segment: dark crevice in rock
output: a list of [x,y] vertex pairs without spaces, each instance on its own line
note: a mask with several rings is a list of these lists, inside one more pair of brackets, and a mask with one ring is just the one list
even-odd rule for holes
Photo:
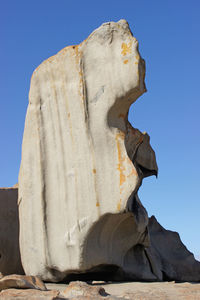
[[66,275],[66,276],[62,282],[67,283],[65,282],[75,281],[77,280],[89,282],[94,280],[101,281],[107,281],[114,280],[118,281],[117,278],[118,278],[117,275],[120,269],[118,266],[114,265],[99,265],[92,268],[82,273],[81,274],[79,270],[77,273],[73,271],[70,273]]

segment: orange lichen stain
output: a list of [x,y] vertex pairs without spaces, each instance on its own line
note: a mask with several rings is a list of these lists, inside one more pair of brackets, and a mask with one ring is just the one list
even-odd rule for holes
[[121,198],[117,205],[117,210],[120,211],[121,207],[121,203],[122,201]]
[[134,167],[133,167],[131,172],[129,172],[131,173],[127,175],[128,178],[134,175],[135,176],[137,176],[137,173]]
[[124,60],[123,63],[126,64],[128,63],[128,60]]
[[84,100],[83,89],[84,84],[83,79],[83,73],[81,69],[79,72],[79,78],[80,76],[79,83],[79,95],[81,96],[82,100]]
[[117,116],[120,118],[123,118],[124,120],[125,116],[125,115],[121,113]]
[[140,57],[139,58],[139,54],[136,54],[135,59],[138,61]]
[[124,174],[123,175],[124,167],[123,169],[119,163],[118,169],[120,172],[120,187],[126,180],[126,178]]
[[65,54],[68,50],[73,49],[71,48],[75,46],[67,46],[65,47],[58,52],[58,54]]
[[96,207],[99,207],[100,205],[100,203],[98,202],[96,202]]
[[79,63],[79,61],[78,57],[79,59],[79,49],[78,45],[74,46],[73,49],[75,49],[76,57],[78,59],[77,63],[78,61]]
[[81,66],[81,62],[82,52],[80,49],[80,45],[73,45],[75,46],[70,46],[70,47],[73,51],[73,55],[75,58],[76,67],[79,75],[79,87],[78,92],[80,96],[82,99],[83,101],[84,99],[84,91],[83,93],[84,88],[83,73]]
[[96,174],[96,169],[93,169],[93,173]]
[[121,54],[124,56],[128,54],[129,53],[130,55],[131,52],[132,42],[127,43],[129,44],[125,43],[122,43],[121,47],[122,49]]
[[52,56],[45,60],[44,63],[48,62],[52,62],[56,57],[56,55]]
[[142,143],[144,138],[143,133],[139,138],[136,144],[137,145]]
[[[121,148],[121,141],[122,139],[124,143],[124,140],[125,134],[121,132],[120,132],[116,135],[116,139],[118,154],[118,166],[117,168],[120,174],[120,189],[121,187],[126,180],[126,175],[125,177],[124,172],[125,168],[123,164],[124,164],[125,158],[122,153]],[[121,193],[121,190],[120,191]]]
[[57,53],[61,54],[65,54],[66,52],[69,48],[69,46],[64,48]]
[[44,62],[51,62],[55,59],[55,55],[50,57]]
[[121,131],[119,131],[116,135],[117,140],[119,138],[124,141],[125,137],[125,133]]
[[[140,57],[138,53],[137,55],[136,53],[135,60],[134,64],[137,65],[139,64]],[[139,74],[138,75],[139,77]]]

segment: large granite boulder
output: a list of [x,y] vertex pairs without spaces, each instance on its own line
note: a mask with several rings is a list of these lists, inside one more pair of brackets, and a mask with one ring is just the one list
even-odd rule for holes
[[[156,174],[157,168],[154,152],[149,144],[149,136],[132,127],[127,120],[130,105],[146,91],[144,82],[145,64],[138,51],[138,42],[133,36],[126,21],[122,20],[117,23],[112,22],[104,24],[93,32],[88,38],[79,45],[67,47],[54,56],[43,62],[34,72],[32,77],[24,133],[19,182],[20,244],[22,261],[26,274],[39,275],[43,280],[56,281],[62,280],[70,272],[84,272],[103,265],[118,265],[129,278],[155,279],[144,251],[144,247],[148,246],[148,235],[147,230],[148,216],[137,195],[137,191],[144,176]],[[144,264],[144,270],[131,268],[131,261],[138,264],[137,255]]]
[[145,74],[145,64],[138,51],[138,42],[133,36],[126,21],[122,21],[106,23],[97,29],[80,45],[67,47],[54,56],[43,62],[34,72],[32,76],[22,149],[22,157],[19,178],[19,195],[18,199],[20,222],[20,246],[22,262],[26,274],[38,276],[43,280],[55,282],[67,279],[78,279],[76,275],[92,274],[92,278],[96,278],[94,274],[107,274],[105,279],[156,281],[168,279],[200,281],[200,267],[191,254],[184,248],[177,235],[163,229],[154,218],[149,219],[146,211],[139,199],[137,193],[144,177],[156,175],[158,170],[154,151],[151,147],[149,135],[132,127],[128,120],[129,106],[146,91],[144,80]]
[[20,257],[19,244],[19,222],[17,201],[18,197],[18,191],[17,186],[10,188],[0,188],[0,272],[4,275],[15,273],[24,274],[22,266]]

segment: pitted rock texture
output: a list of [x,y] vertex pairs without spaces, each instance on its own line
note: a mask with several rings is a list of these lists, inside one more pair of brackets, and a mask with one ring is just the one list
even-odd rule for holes
[[[19,221],[17,201],[18,197],[18,189],[13,187],[14,188],[0,188],[0,272],[2,275],[6,275],[14,273],[20,274],[24,274],[22,266],[20,257],[19,244]],[[1,274],[0,277],[1,279]]]
[[[70,273],[84,272],[105,265],[115,265],[120,268],[119,277],[155,280],[145,250],[149,243],[147,230],[148,216],[137,195],[137,191],[143,177],[157,173],[155,154],[150,145],[148,136],[131,127],[127,119],[130,105],[146,91],[144,80],[145,72],[145,64],[138,51],[138,42],[133,36],[126,21],[122,20],[117,23],[106,23],[97,29],[80,45],[67,47],[54,56],[45,61],[34,71],[31,82],[22,149],[22,158],[19,177],[20,246],[23,266],[26,274],[39,275],[43,280],[54,281],[61,281]],[[138,264],[140,260],[144,267],[131,268],[132,262]]]

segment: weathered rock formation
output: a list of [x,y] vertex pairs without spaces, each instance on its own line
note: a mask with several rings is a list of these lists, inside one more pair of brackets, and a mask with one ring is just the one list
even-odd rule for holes
[[[129,262],[130,249],[138,244],[142,247],[148,245],[147,225],[148,217],[136,194],[146,169],[156,174],[157,169],[154,153],[149,144],[149,136],[133,129],[127,120],[129,107],[145,90],[144,78],[145,65],[138,52],[138,42],[132,35],[126,21],[105,23],[96,30],[82,43],[78,46],[67,47],[53,57],[42,63],[34,72],[31,83],[23,142],[22,157],[19,180],[20,241],[22,261],[26,274],[38,275],[47,280],[62,280],[69,272],[84,271],[103,265],[116,265],[131,273]],[[144,279],[155,279],[144,256],[147,266],[146,275],[143,271]],[[144,159],[146,152],[142,146],[147,145],[148,158]],[[124,213],[126,209],[131,211]]]
[[1,188],[0,191],[0,272],[4,275],[10,274],[14,273],[23,274],[23,269],[21,263],[19,247],[19,222],[17,201],[18,197],[18,189],[13,187],[14,188]]
[[200,282],[200,262],[196,261],[193,254],[187,250],[187,249],[182,243],[178,233],[165,229],[159,224],[153,215],[149,220],[148,226],[150,237],[150,246],[148,250],[147,250],[151,258],[152,269],[156,272],[157,276],[160,280],[164,280],[173,281],[171,280],[180,281],[191,281]]
[[[114,270],[111,278],[120,280],[124,279],[153,281],[162,280],[164,271],[162,262],[157,265],[153,260],[158,256],[161,261],[159,249],[149,251],[148,215],[136,194],[144,177],[158,174],[155,154],[150,145],[148,135],[132,127],[128,120],[129,106],[146,91],[144,82],[145,64],[138,51],[138,42],[133,36],[126,21],[122,20],[117,23],[112,22],[104,24],[96,30],[83,42],[77,46],[66,47],[56,55],[45,61],[35,70],[32,76],[22,149],[22,158],[19,177],[19,195],[18,199],[20,220],[20,248],[23,267],[27,275],[36,275],[47,281],[61,281],[71,274],[109,270]],[[149,226],[152,239],[154,235]]]

